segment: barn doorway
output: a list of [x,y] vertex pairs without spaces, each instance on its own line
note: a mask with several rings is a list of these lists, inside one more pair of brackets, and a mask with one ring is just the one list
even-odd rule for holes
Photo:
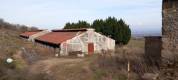
[[88,43],[88,54],[91,55],[94,53],[94,43]]

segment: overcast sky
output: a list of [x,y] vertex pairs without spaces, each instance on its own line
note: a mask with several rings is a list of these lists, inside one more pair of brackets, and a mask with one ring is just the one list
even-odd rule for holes
[[65,24],[67,22],[76,22],[79,20],[83,20],[87,21],[91,23],[93,20],[98,19],[104,19],[108,17],[109,16],[113,16],[119,19],[119,18],[123,18],[126,22],[126,23],[130,25],[131,28],[134,33],[146,32],[150,33],[151,32],[160,32],[161,30],[161,6],[162,0],[0,0],[0,18],[2,18],[6,21],[11,22],[9,23],[22,24],[32,26],[36,26],[43,29],[51,29],[62,28]]

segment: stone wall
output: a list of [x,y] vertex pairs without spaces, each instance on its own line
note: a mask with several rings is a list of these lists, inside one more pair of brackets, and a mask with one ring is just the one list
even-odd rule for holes
[[163,20],[162,23],[163,21],[162,26],[163,24],[162,31],[162,40],[163,44],[161,45],[163,45],[162,54],[163,59],[175,59],[178,54],[178,0],[163,0],[162,20]]

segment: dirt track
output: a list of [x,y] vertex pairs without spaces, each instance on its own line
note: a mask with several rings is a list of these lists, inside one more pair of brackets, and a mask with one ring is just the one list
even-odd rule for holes
[[[29,66],[30,69],[29,72],[35,74],[47,74],[47,76],[52,77],[56,80],[67,80],[65,79],[71,80],[81,80],[85,79],[86,80],[90,80],[91,76],[91,70],[90,72],[88,61],[87,63],[86,58],[72,58],[74,59],[68,58],[50,58],[52,59],[42,60],[37,62]],[[81,75],[85,74],[83,75],[86,75],[81,77]],[[80,79],[79,78],[80,76]]]
[[[42,71],[43,72],[49,72],[53,67],[57,66],[61,66],[61,67],[66,65],[70,66],[71,65],[78,65],[76,64],[80,62],[84,59],[78,59],[80,58],[76,59],[64,58],[50,58],[52,59],[42,60],[37,62],[30,66],[31,68],[31,70],[29,70],[33,73],[36,73],[38,70],[38,72]],[[40,71],[39,70],[40,68]]]

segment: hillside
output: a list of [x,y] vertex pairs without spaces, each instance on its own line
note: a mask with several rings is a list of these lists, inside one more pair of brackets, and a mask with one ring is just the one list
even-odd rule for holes
[[[91,60],[89,60],[89,58],[82,59],[78,58],[55,58],[53,53],[51,53],[52,51],[47,50],[44,48],[37,46],[30,42],[22,40],[23,39],[19,38],[19,31],[16,31],[7,29],[3,28],[5,29],[0,29],[0,75],[0,80],[57,80],[67,80],[65,79],[72,80],[82,80],[87,78],[87,80],[92,80],[92,74],[89,70],[89,73],[85,73],[88,72],[89,68],[88,69]],[[6,59],[8,58],[13,58],[14,62],[11,64],[6,63]],[[62,76],[57,76],[60,75]],[[80,76],[83,75],[85,76]]]
[[[23,40],[19,37],[19,33],[20,35],[21,31],[19,31],[3,28],[4,29],[0,29],[0,52],[0,62],[1,60],[0,69],[0,80],[53,80],[104,80],[126,80],[127,78],[127,67],[126,69],[127,63],[126,58],[121,56],[125,56],[124,55],[120,53],[125,53],[123,48],[118,48],[115,55],[109,53],[112,53],[110,52],[106,52],[110,55],[95,55],[83,58],[70,57],[65,57],[55,58],[53,53],[51,51],[27,41]],[[125,47],[128,47],[130,52],[134,51],[135,53],[131,54],[132,58],[135,59],[139,57],[135,55],[141,55],[143,54],[143,50],[144,44],[143,40],[139,41],[135,40],[133,40]],[[6,63],[5,60],[10,57],[14,59],[14,62],[11,64]],[[138,43],[138,46],[133,46]],[[135,76],[138,73],[134,73]],[[136,79],[138,78],[140,77],[136,77]]]
[[[143,76],[147,73],[150,74],[145,76],[149,78],[151,73],[152,77],[156,76],[158,79],[155,80],[163,80],[165,77],[165,75],[173,73],[175,76],[176,72],[171,71],[171,73],[167,71],[160,71],[159,69],[160,67],[156,65],[150,65],[146,63],[146,60],[144,56],[144,40],[143,38],[139,39],[131,39],[127,45],[123,46],[117,46],[115,52],[104,52],[107,54],[103,55],[97,55],[87,56],[84,58],[78,58],[73,56],[63,57],[55,57],[53,51],[50,50],[43,47],[38,46],[28,41],[24,40],[19,37],[19,33],[24,32],[15,28],[12,29],[13,25],[9,28],[3,27],[0,24],[0,80],[128,80],[129,77],[132,80],[143,80]],[[12,58],[14,61],[10,64],[6,62],[7,57],[8,58]],[[128,65],[128,61],[130,64],[130,72],[127,71]],[[176,70],[173,68],[165,68],[165,70]],[[176,79],[177,78],[171,76],[172,80]]]
[[[49,51],[44,49],[40,47],[37,47],[30,42],[22,40],[18,35],[24,31],[28,30],[32,30],[33,29],[26,27],[28,26],[21,26],[19,25],[15,27],[15,25],[4,21],[0,20],[0,80],[18,80],[23,77],[22,72],[28,67],[31,63],[41,59],[46,58],[46,53],[49,53]],[[13,63],[9,64],[6,61],[7,58],[12,58],[14,60]],[[50,55],[47,56],[50,57]],[[21,72],[22,74],[20,74]]]
[[[87,78],[87,80],[92,80],[92,74],[89,70],[89,73],[85,73],[88,72],[89,68],[88,69],[91,60],[89,60],[89,58],[82,59],[78,58],[71,58],[73,57],[67,58],[55,58],[53,53],[52,52],[52,51],[47,50],[44,48],[37,46],[30,42],[22,40],[19,36],[20,31],[16,31],[3,28],[4,29],[0,29],[0,80],[57,80],[67,80],[65,79],[72,80],[82,80]],[[12,58],[14,61],[14,62],[10,64],[6,63],[6,59],[8,58]],[[62,76],[57,76],[60,75]],[[83,75],[85,76],[80,76]]]

